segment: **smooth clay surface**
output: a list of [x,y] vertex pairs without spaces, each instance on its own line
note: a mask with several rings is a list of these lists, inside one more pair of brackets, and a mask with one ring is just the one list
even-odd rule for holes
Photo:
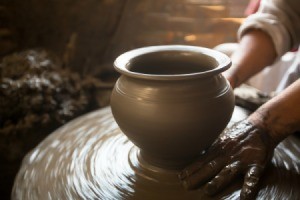
[[[12,199],[38,200],[43,199],[103,199],[107,200],[158,199],[186,200],[201,199],[238,199],[242,178],[238,179],[223,192],[217,196],[209,197],[204,194],[201,188],[193,191],[186,191],[181,185],[177,177],[177,171],[165,170],[153,167],[139,158],[139,150],[122,133],[113,119],[110,108],[104,108],[76,119],[57,130],[26,156],[16,178],[12,195]],[[258,195],[258,199],[300,199],[300,139],[292,135],[277,147],[270,167],[262,180],[261,190]],[[236,106],[231,123],[247,117],[247,112]]]
[[150,163],[156,166],[167,169],[181,169],[199,156],[201,152],[210,146],[227,125],[231,117],[234,107],[234,96],[228,81],[220,74],[230,67],[231,62],[228,56],[221,53],[207,48],[183,45],[162,45],[145,47],[126,52],[118,57],[114,64],[117,71],[121,73],[121,77],[117,81],[113,90],[110,103],[113,115],[121,130],[135,145],[141,149],[141,156]]

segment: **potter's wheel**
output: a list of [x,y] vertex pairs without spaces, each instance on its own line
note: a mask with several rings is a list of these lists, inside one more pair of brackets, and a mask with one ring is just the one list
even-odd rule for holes
[[[110,108],[106,108],[88,114],[76,119],[54,132],[24,158],[21,168],[16,178],[12,194],[12,199],[106,199],[173,199],[238,199],[242,178],[234,183],[221,194],[212,198],[205,195],[202,190],[187,191],[182,188],[178,179],[176,171],[168,171],[156,168],[148,164],[139,158],[139,149],[133,145],[119,129],[112,116]],[[300,139],[292,135],[277,147],[271,166],[262,181],[262,185],[258,197],[260,199],[300,199]],[[237,106],[231,122],[240,120],[246,117],[245,111]]]

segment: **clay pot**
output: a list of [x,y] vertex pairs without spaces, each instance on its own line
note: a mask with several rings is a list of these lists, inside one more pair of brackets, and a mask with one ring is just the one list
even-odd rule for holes
[[134,144],[140,148],[141,159],[154,165],[165,168],[179,169],[201,154],[201,152],[210,146],[226,126],[230,119],[234,108],[234,96],[231,88],[228,82],[220,73],[230,67],[231,61],[226,55],[210,49],[198,47],[177,45],[168,45],[166,46],[155,46],[136,49],[125,53],[121,55],[116,59],[114,64],[117,71],[121,73],[121,76],[116,83],[111,98],[111,106],[114,117],[120,128]]

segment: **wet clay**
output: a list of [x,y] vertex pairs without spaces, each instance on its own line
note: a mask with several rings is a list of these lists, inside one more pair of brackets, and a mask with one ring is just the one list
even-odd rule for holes
[[192,164],[184,169],[182,173],[179,176],[183,181],[185,187],[191,189],[206,183],[205,188],[207,192],[212,195],[217,193],[223,189],[238,176],[245,173],[243,188],[241,192],[241,199],[253,199],[256,195],[260,178],[263,174],[265,168],[272,158],[274,149],[277,146],[263,128],[253,126],[247,119],[235,124],[231,127],[223,131],[223,132],[218,138],[209,148],[204,155]]
[[[179,200],[227,199],[238,199],[244,177],[239,177],[223,192],[213,197],[206,196],[202,188],[191,191],[185,190],[177,177],[178,171],[161,169],[151,165],[141,158],[139,149],[131,143],[121,131],[114,120],[109,107],[87,114],[70,122],[54,132],[24,158],[21,168],[16,178],[12,194],[12,199],[26,199],[30,200],[49,199],[92,199],[119,200],[124,199],[128,200],[161,199]],[[300,139],[295,136],[291,136],[278,145],[275,150],[271,165],[265,172],[257,199],[300,199]],[[248,112],[236,106],[230,124],[246,118]]]
[[121,73],[121,76],[116,83],[111,95],[111,106],[114,117],[120,128],[123,132],[134,144],[141,149],[141,156],[146,160],[157,166],[168,169],[179,169],[193,161],[204,149],[208,148],[224,129],[230,120],[234,107],[234,96],[228,81],[220,74],[232,65],[229,57],[216,51],[207,48],[181,45],[164,45],[160,46],[153,46],[136,49],[126,52],[118,57],[114,64],[117,71]]

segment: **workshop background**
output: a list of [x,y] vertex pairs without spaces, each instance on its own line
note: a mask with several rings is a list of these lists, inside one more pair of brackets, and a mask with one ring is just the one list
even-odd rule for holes
[[54,130],[72,119],[89,111],[109,105],[110,92],[118,75],[113,68],[113,61],[119,54],[135,48],[152,45],[181,44],[200,46],[212,48],[218,44],[237,41],[236,33],[245,16],[245,10],[249,2],[245,0],[84,0],[0,0],[0,127],[0,189],[1,199],[9,199],[12,184],[24,155],[44,138]]

